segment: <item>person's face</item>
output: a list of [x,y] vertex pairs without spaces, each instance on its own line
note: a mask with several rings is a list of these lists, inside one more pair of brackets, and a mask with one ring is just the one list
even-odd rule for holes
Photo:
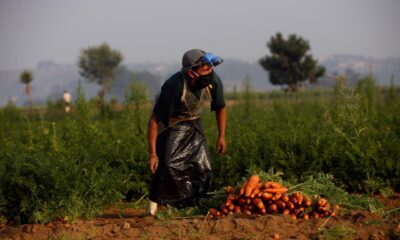
[[200,66],[195,72],[200,76],[202,76],[210,74],[213,70],[212,66],[204,64],[205,65]]

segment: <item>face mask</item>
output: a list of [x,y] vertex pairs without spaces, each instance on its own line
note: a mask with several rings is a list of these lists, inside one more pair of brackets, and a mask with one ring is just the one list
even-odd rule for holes
[[212,73],[206,75],[200,76],[196,79],[196,89],[202,89],[206,87],[210,84],[212,83],[212,79],[213,79]]

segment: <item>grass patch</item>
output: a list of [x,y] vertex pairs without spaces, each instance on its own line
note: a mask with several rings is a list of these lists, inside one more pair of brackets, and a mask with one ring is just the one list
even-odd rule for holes
[[336,225],[328,229],[322,230],[322,233],[319,234],[320,239],[325,240],[354,240],[357,235],[357,231],[349,227],[341,225]]

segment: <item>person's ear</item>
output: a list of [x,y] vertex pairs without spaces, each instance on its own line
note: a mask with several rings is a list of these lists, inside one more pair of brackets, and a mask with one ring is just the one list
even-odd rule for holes
[[193,79],[197,79],[199,76],[195,71],[191,70],[188,71],[188,76]]

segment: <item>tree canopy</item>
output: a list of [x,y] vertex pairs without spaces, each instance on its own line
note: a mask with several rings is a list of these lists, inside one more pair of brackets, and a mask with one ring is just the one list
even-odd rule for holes
[[27,70],[25,70],[21,73],[20,78],[21,83],[26,84],[28,84],[33,81],[33,76],[31,72],[32,71]]
[[272,55],[267,55],[259,60],[259,64],[267,71],[269,72],[269,79],[272,84],[277,85],[288,85],[292,91],[296,91],[298,88],[300,83],[307,80],[311,83],[316,82],[319,77],[323,76],[325,72],[325,67],[317,65],[317,61],[307,52],[310,50],[310,46],[308,42],[302,38],[297,36],[294,34],[289,35],[287,40],[283,38],[281,33],[277,33],[274,37],[273,35],[267,45]]
[[104,43],[99,46],[90,47],[83,49],[80,55],[78,65],[80,69],[80,74],[84,77],[93,82],[97,82],[98,84],[102,84],[103,88],[99,95],[102,103],[109,90],[111,82],[114,78],[114,72],[115,70],[123,59],[122,55],[119,51],[111,49],[109,45]]
[[20,78],[20,82],[24,84],[25,84],[25,91],[28,97],[28,100],[32,106],[31,92],[31,89],[30,84],[33,80],[33,76],[32,72],[28,70],[25,70],[21,73]]

